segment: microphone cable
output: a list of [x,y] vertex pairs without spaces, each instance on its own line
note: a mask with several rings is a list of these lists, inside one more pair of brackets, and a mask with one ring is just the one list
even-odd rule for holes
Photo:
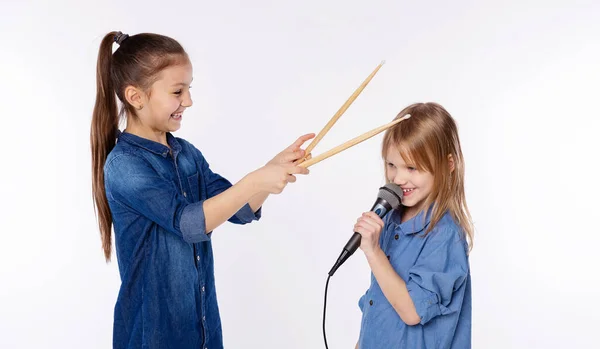
[[325,287],[324,301],[323,318],[323,334],[325,346],[326,349],[328,349],[328,347],[326,335],[326,325],[325,327],[326,321],[326,312],[327,296],[328,286],[331,275],[328,275]]
[[[379,189],[377,200],[371,209],[371,212],[375,212],[382,219],[389,211],[400,208],[403,195],[403,191],[401,187],[393,183],[388,183]],[[323,336],[326,349],[328,349],[326,334],[326,309],[328,285],[331,277],[342,264],[360,247],[361,241],[361,234],[355,232],[351,238],[347,243],[338,258],[336,262],[329,272],[325,287],[323,315]]]

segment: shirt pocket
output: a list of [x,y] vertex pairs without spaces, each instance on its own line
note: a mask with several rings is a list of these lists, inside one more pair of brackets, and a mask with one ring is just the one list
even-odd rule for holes
[[200,190],[199,175],[197,171],[195,174],[188,176],[188,184],[190,189],[190,193],[192,202],[196,202],[200,201]]

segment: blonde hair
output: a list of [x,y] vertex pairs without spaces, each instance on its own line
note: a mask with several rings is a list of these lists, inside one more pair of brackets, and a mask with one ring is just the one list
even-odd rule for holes
[[[464,229],[468,243],[469,252],[473,248],[474,229],[466,201],[464,187],[464,180],[465,166],[456,124],[450,114],[440,105],[436,103],[428,103],[415,103],[405,108],[397,115],[395,119],[403,117],[407,114],[412,115],[408,119],[401,122],[386,131],[383,138],[382,147],[382,153],[387,180],[387,167],[385,163],[389,146],[395,146],[404,160],[413,164],[420,171],[425,171],[433,174],[434,180],[432,192],[425,200],[424,209],[431,209],[431,222],[425,234],[429,233],[447,210],[457,224]],[[449,159],[451,155],[454,165],[454,170],[449,165]]]

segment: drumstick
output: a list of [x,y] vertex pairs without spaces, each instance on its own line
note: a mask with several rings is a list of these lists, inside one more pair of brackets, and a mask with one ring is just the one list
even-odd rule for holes
[[[305,150],[305,154],[310,155],[311,152],[326,134],[349,107],[372,79],[385,62],[384,59],[354,92],[329,121],[325,126],[313,140],[308,146]],[[306,158],[298,160],[300,161],[307,160]]]
[[315,157],[305,161],[299,164],[299,166],[307,168],[317,163],[341,152],[370,138],[382,132],[404,120],[410,118],[410,113],[401,118],[393,121],[387,124],[367,132],[353,139],[326,152]]

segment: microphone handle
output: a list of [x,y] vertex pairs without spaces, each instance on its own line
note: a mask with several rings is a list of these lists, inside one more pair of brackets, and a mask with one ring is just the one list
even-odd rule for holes
[[354,232],[353,236],[349,240],[342,251],[333,267],[331,269],[328,274],[332,276],[339,267],[357,250],[360,245],[362,236],[358,233]]
[[349,255],[350,256],[360,247],[362,235],[356,232],[355,231],[353,235],[344,247],[344,250],[348,251]]
[[[328,273],[331,277],[339,267],[360,247],[361,241],[362,236],[355,231],[353,235],[344,247],[336,262]],[[382,199],[378,199],[373,206],[371,210],[377,214],[381,219],[389,211],[392,209],[391,205],[386,201]]]

